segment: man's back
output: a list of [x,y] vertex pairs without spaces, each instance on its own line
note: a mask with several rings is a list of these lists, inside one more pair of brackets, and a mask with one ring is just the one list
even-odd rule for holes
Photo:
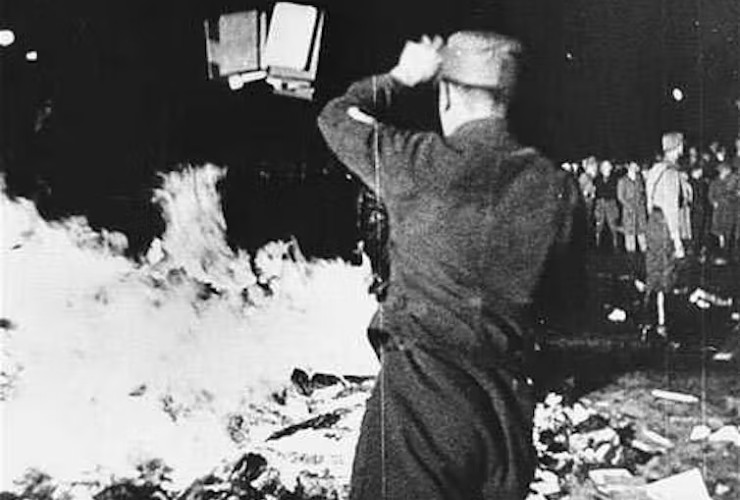
[[[372,188],[380,191],[389,213],[391,274],[388,297],[383,309],[383,328],[410,341],[452,349],[468,356],[493,350],[500,355],[511,349],[510,341],[521,335],[519,317],[531,301],[550,250],[558,238],[565,238],[578,197],[577,188],[571,178],[531,148],[522,148],[507,132],[504,120],[492,118],[465,123],[448,138],[434,132],[414,132],[383,124],[364,124],[348,118],[348,110],[355,106],[364,109],[379,96],[386,98],[399,88],[388,80],[367,80],[354,84],[344,96],[326,106],[319,121],[326,139],[339,158]],[[367,151],[377,133],[376,147]]]
[[[522,149],[506,132],[504,116],[519,44],[509,39],[487,32],[460,32],[451,36],[443,48],[439,39],[407,43],[397,65],[389,75],[381,75],[353,84],[345,95],[328,103],[318,121],[329,146],[342,161],[383,198],[389,213],[391,276],[387,299],[370,329],[383,362],[378,382],[368,403],[353,469],[352,499],[407,499],[525,498],[534,472],[535,458],[531,441],[533,394],[526,374],[523,312],[531,301],[549,252],[559,237],[568,233],[577,191],[574,181],[531,149]],[[437,77],[440,119],[443,134],[400,129],[377,119],[401,91]]]

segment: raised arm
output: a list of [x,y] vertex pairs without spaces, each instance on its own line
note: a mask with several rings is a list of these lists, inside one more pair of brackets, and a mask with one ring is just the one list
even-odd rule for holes
[[377,190],[377,180],[385,186],[402,187],[412,183],[416,170],[424,168],[428,152],[440,138],[437,134],[404,130],[382,122],[378,118],[404,90],[430,80],[436,75],[440,62],[439,49],[442,43],[441,39],[432,40],[425,38],[420,42],[407,42],[398,64],[390,73],[367,78],[352,84],[344,95],[332,100],[325,106],[318,119],[318,125],[329,147],[346,166],[360,177],[369,188]]

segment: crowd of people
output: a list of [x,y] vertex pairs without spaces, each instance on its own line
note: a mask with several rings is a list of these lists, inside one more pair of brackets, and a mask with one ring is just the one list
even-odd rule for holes
[[[722,259],[740,253],[740,136],[729,153],[726,147],[714,140],[704,152],[692,145],[678,160],[680,183],[671,195],[676,197],[678,212],[679,253],[703,255],[710,249],[718,249],[717,258]],[[645,190],[649,171],[659,162],[645,162],[631,161],[618,163],[592,156],[577,162],[565,162],[561,166],[576,177],[586,204],[590,237],[593,247],[604,250],[609,242],[611,251],[645,252],[648,214],[648,198],[652,195]]]
[[740,259],[740,135],[735,142],[732,155],[717,141],[712,142],[705,152],[690,146],[686,151],[683,133],[669,132],[662,136],[662,154],[647,165],[633,161],[615,165],[610,161],[589,157],[578,163],[565,162],[562,167],[576,178],[586,207],[588,235],[593,247],[599,250],[605,248],[604,235],[609,233],[612,252],[625,251],[637,284],[645,289],[642,317],[643,334],[654,328],[659,335],[666,337],[665,299],[675,286],[677,263],[689,254],[703,262],[711,256],[715,265],[726,264],[728,259]]

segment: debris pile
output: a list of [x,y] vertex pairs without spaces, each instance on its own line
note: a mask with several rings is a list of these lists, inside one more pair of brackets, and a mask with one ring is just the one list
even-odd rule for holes
[[[621,404],[626,389],[618,384],[568,405],[563,396],[551,393],[536,408],[533,436],[539,463],[528,500],[640,499],[645,500],[708,500],[710,490],[716,500],[733,498],[740,486],[740,473],[736,466],[740,457],[740,429],[709,411],[705,424],[692,425],[699,405],[691,394],[651,388],[646,380],[638,380],[642,387],[636,390],[634,379],[628,382],[632,405]],[[375,382],[372,377],[337,376],[295,369],[289,382],[262,399],[231,413],[223,423],[236,450],[186,487],[173,488],[167,479],[172,470],[161,460],[139,465],[139,477],[86,487],[87,496],[100,500],[138,498],[164,500],[226,500],[237,497],[258,500],[341,500],[348,496],[352,460],[365,404]],[[62,498],[61,493],[83,498],[81,486],[68,490],[54,488],[48,477],[29,474],[17,491],[47,491],[37,498],[45,500]],[[660,426],[662,418],[677,422],[669,432]],[[702,460],[711,468],[700,472]],[[22,495],[5,497],[18,500]]]
[[256,499],[342,499],[348,496],[352,461],[366,402],[375,380],[369,377],[337,377],[332,375],[316,374],[310,377],[303,370],[294,370],[291,385],[273,394],[271,399],[232,416],[229,425],[233,439],[240,441],[247,452],[236,459],[225,463],[211,474],[198,480],[179,497],[187,500],[226,499],[234,497]]
[[[684,498],[709,499],[704,479],[712,485],[716,498],[732,498],[740,489],[740,471],[736,466],[740,457],[740,429],[737,424],[738,414],[721,417],[718,411],[704,409],[704,424],[690,424],[702,421],[699,400],[695,395],[659,389],[648,389],[649,382],[640,379],[640,388],[632,387],[629,397],[618,384],[570,404],[565,404],[562,395],[550,394],[536,407],[534,437],[539,463],[529,500],[578,499],[641,499]],[[705,466],[706,479],[694,468]],[[631,404],[623,404],[628,397]]]
[[571,405],[565,405],[562,396],[551,393],[535,409],[534,442],[540,464],[532,488],[534,494],[529,499],[566,498],[573,489],[582,484],[596,471],[604,469],[620,471],[609,474],[596,473],[602,482],[608,480],[622,484],[631,484],[632,475],[639,465],[643,465],[662,452],[660,447],[655,447],[639,440],[635,422],[623,416],[611,416],[598,411],[591,401],[583,399]]

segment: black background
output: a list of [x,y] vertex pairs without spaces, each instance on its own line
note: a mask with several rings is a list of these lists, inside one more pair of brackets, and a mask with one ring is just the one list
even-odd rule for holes
[[[536,146],[555,160],[577,159],[590,154],[618,159],[651,157],[657,149],[660,135],[666,128],[684,130],[693,142],[705,144],[715,137],[729,144],[737,129],[737,112],[732,104],[740,95],[740,7],[735,0],[433,0],[328,0],[316,3],[328,10],[328,26],[319,68],[317,101],[311,103],[271,95],[258,84],[234,93],[225,84],[207,81],[202,19],[216,13],[261,5],[257,2],[174,0],[3,0],[0,6],[0,23],[15,30],[18,41],[9,48],[0,49],[3,163],[17,183],[54,192],[52,206],[62,211],[90,211],[91,206],[105,206],[96,213],[127,213],[117,223],[132,229],[131,212],[141,219],[139,226],[153,227],[147,203],[154,173],[184,162],[229,165],[233,179],[230,209],[234,214],[247,213],[246,198],[271,198],[272,205],[251,206],[251,219],[259,221],[261,209],[276,232],[274,220],[290,219],[291,201],[303,197],[312,206],[317,197],[289,186],[278,203],[256,186],[265,173],[281,180],[303,173],[305,179],[329,170],[331,180],[303,182],[348,185],[349,194],[340,197],[332,187],[314,187],[328,207],[339,197],[342,204],[350,204],[358,187],[333,166],[315,127],[315,116],[322,103],[360,76],[390,70],[405,40],[426,33],[447,34],[461,28],[489,28],[521,38],[528,52],[512,117],[513,127],[522,142]],[[32,133],[36,110],[47,97],[53,100],[53,115],[42,135]],[[680,87],[687,96],[680,104],[671,99],[671,88]],[[26,50],[38,50],[38,62],[25,61]],[[433,109],[433,101],[421,98],[419,108]],[[427,126],[434,126],[434,117],[422,112]],[[323,220],[329,215],[315,212],[314,219]]]

